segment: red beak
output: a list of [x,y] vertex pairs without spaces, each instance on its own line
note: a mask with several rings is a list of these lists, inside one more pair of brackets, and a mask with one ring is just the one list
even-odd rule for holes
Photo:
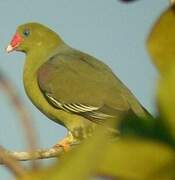
[[23,39],[22,38],[18,32],[13,36],[13,37],[9,45],[7,46],[6,51],[9,53],[15,50],[21,43]]

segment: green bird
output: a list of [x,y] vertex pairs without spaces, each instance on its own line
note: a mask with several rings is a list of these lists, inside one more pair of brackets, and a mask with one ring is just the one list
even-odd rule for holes
[[117,121],[129,113],[135,114],[140,117],[146,117],[148,114],[128,88],[119,80],[108,66],[94,57],[70,47],[61,39],[59,35],[44,25],[37,23],[26,23],[18,27],[16,32],[6,50],[10,52],[14,50],[24,52],[26,56],[23,75],[24,86],[26,93],[34,105],[49,118],[62,125],[68,129],[68,135],[63,140],[58,143],[59,146],[68,147],[72,144],[90,136],[98,124],[107,124],[112,120]]

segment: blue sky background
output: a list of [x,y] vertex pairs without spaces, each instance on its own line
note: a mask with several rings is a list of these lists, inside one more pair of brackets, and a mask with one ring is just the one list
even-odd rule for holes
[[[169,0],[141,0],[137,2],[129,4],[123,4],[116,0],[64,0],[29,0],[0,0],[0,20],[1,24],[0,29],[0,68],[16,86],[23,101],[28,109],[32,114],[34,119],[33,122],[38,133],[39,147],[50,147],[61,138],[65,135],[66,131],[64,128],[49,120],[36,109],[30,102],[25,94],[23,87],[22,78],[23,66],[25,57],[24,54],[16,53],[6,54],[4,49],[9,42],[17,27],[20,24],[32,21],[40,22],[48,26],[60,34],[61,36],[69,45],[93,55],[107,63],[124,83],[128,86],[143,105],[151,112],[155,113],[154,99],[157,75],[156,71],[151,62],[145,48],[145,40],[150,28],[154,21],[159,15],[169,4]],[[23,133],[16,114],[7,98],[2,91],[0,94],[1,99],[0,104],[1,123],[0,130],[0,145],[10,150],[26,150],[26,145]],[[7,180],[11,177],[10,173],[2,166],[0,168],[0,179]]]

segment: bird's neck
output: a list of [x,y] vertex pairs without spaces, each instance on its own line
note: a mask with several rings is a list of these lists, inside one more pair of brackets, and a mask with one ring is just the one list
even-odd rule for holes
[[48,61],[50,57],[51,57],[55,54],[63,51],[69,47],[66,44],[62,43],[60,44],[56,44],[47,48],[36,48],[32,51],[27,53],[26,56],[24,67],[23,76],[24,85],[25,87],[28,86],[28,87],[33,86],[37,86],[37,74],[38,70],[41,66],[42,65],[47,61]]
[[54,43],[56,44],[52,44],[52,46],[47,46],[47,48],[37,47],[34,49],[32,50],[34,51],[28,51],[30,52],[26,53],[26,57],[25,61],[24,70],[25,72],[29,72],[31,75],[31,73],[35,73],[42,64],[43,64],[51,57],[56,53],[60,51],[62,50],[60,49],[63,49],[66,45],[62,43],[63,44]]
[[37,50],[34,51],[30,53],[26,54],[26,57],[24,67],[24,72],[26,72],[27,74],[27,72],[31,74],[36,72],[41,65],[45,63],[46,60],[47,62],[47,56],[49,55],[46,55],[50,52],[43,51],[45,52],[41,52]]

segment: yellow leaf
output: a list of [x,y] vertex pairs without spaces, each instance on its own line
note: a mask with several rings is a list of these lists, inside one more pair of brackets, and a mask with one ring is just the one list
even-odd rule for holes
[[167,73],[166,76],[162,77],[159,83],[158,96],[158,101],[159,107],[161,114],[165,120],[167,122],[165,122],[167,126],[170,130],[170,132],[173,136],[175,139],[175,67],[173,67],[172,70]]
[[175,120],[174,122],[175,116],[175,69],[175,5],[173,5],[167,9],[160,17],[154,25],[150,34],[148,38],[148,49],[152,58],[152,60],[161,74],[163,75],[161,80],[160,80],[158,92],[158,105],[160,113],[166,121],[167,122],[165,122],[168,128],[170,128],[171,132],[175,138]]
[[152,58],[153,63],[154,63],[161,74],[163,74],[167,72],[174,64],[175,66],[175,5],[174,5],[170,7],[160,16],[160,17],[154,25],[149,35],[147,43],[149,52]]
[[98,173],[107,174],[113,176],[121,177],[121,179],[136,180],[166,180],[175,179],[175,171],[174,173],[175,165],[175,159],[174,150],[167,146],[158,142],[139,138],[125,138],[117,142],[119,143],[114,143],[108,146],[104,152],[103,159],[99,162],[99,166],[97,170]]

